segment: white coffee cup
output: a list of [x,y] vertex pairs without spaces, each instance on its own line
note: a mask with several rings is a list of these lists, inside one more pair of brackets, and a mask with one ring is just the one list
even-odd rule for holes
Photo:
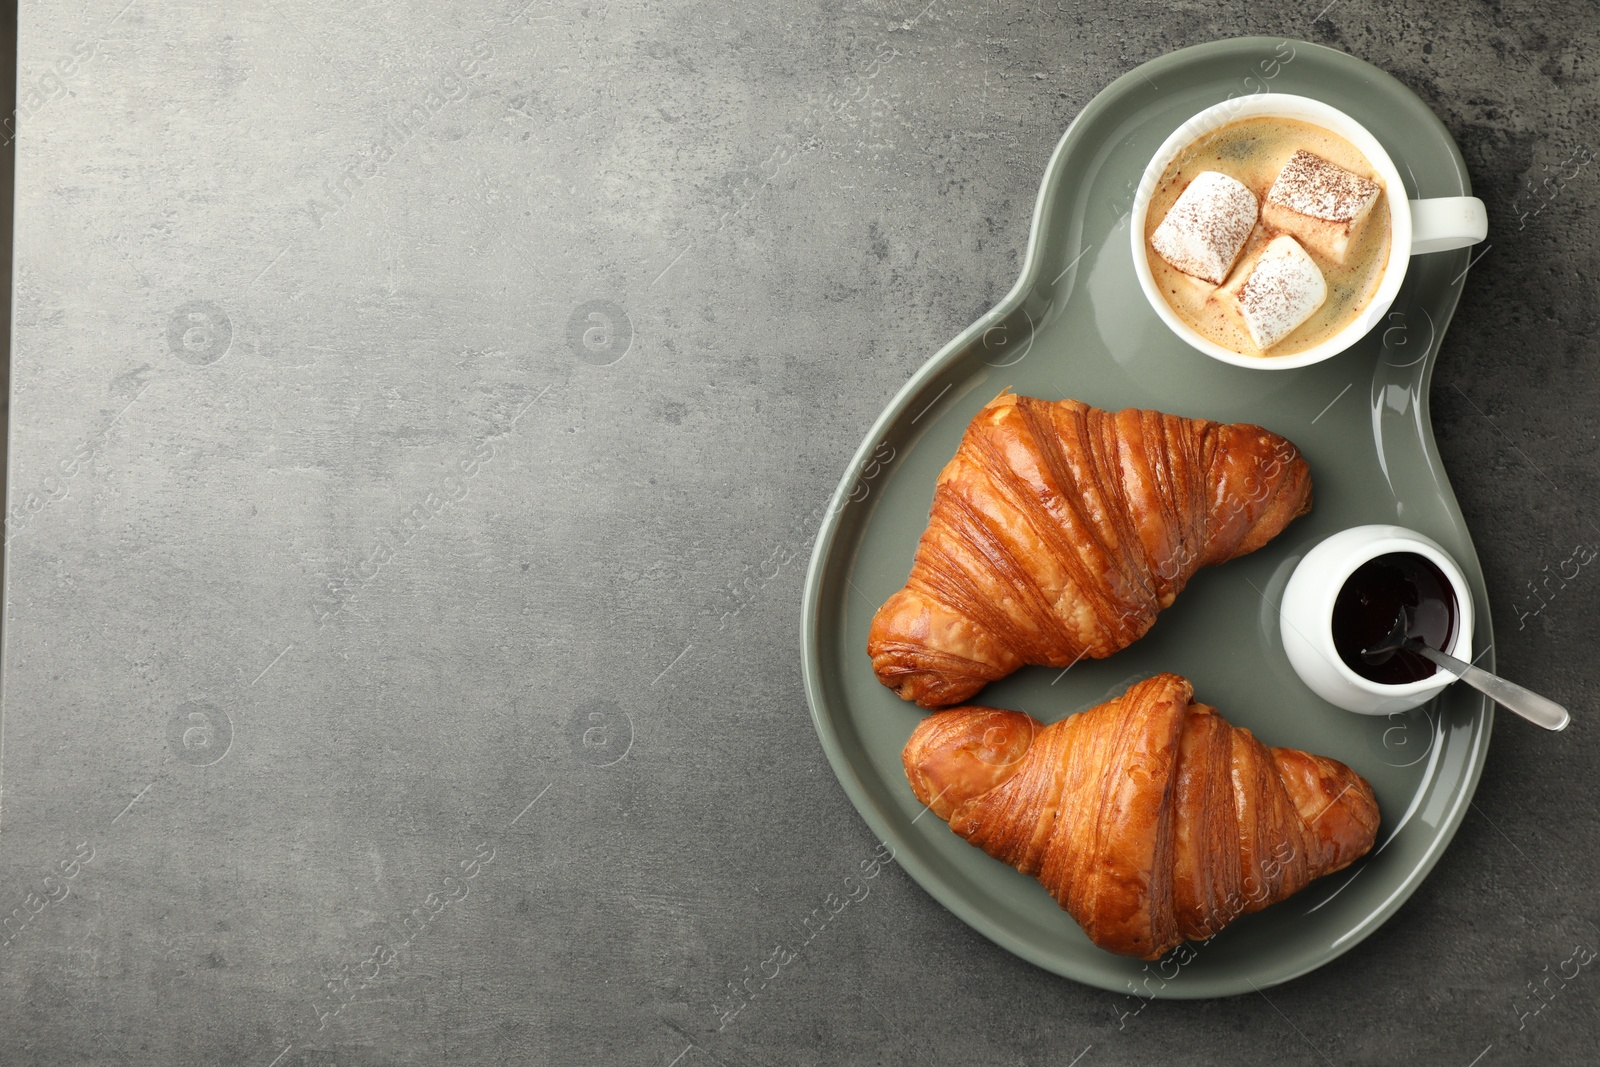
[[1392,553],[1414,553],[1434,563],[1448,580],[1456,601],[1456,630],[1449,647],[1441,651],[1470,662],[1474,619],[1472,593],[1460,568],[1438,543],[1415,531],[1393,525],[1369,525],[1346,529],[1320,542],[1298,564],[1285,589],[1280,610],[1280,630],[1287,657],[1301,680],[1323,699],[1342,708],[1365,714],[1388,714],[1421,706],[1456,679],[1441,669],[1422,681],[1400,684],[1381,684],[1362,677],[1348,666],[1338,652],[1332,633],[1333,608],[1339,593],[1356,569],[1374,558]]
[[[1484,240],[1488,230],[1485,204],[1476,197],[1450,197],[1409,201],[1404,195],[1405,185],[1387,152],[1367,129],[1338,109],[1317,100],[1291,94],[1265,93],[1228,100],[1203,110],[1169,136],[1147,166],[1135,196],[1130,224],[1134,266],[1141,286],[1152,307],[1173,332],[1196,349],[1228,364],[1257,369],[1288,369],[1306,366],[1334,356],[1352,345],[1382,320],[1402,286],[1411,256],[1469,246]],[[1149,204],[1163,174],[1180,151],[1202,136],[1231,123],[1251,118],[1278,118],[1302,121],[1332,131],[1358,149],[1376,170],[1384,186],[1390,218],[1391,243],[1388,261],[1374,296],[1360,314],[1335,335],[1310,348],[1287,355],[1249,355],[1235,352],[1201,335],[1179,317],[1160,292],[1148,263],[1145,234]]]

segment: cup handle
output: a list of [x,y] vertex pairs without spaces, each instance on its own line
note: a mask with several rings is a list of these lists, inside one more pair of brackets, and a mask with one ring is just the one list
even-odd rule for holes
[[1415,255],[1465,247],[1480,243],[1487,235],[1488,222],[1485,204],[1477,197],[1446,197],[1411,201],[1410,205],[1412,224],[1411,254]]

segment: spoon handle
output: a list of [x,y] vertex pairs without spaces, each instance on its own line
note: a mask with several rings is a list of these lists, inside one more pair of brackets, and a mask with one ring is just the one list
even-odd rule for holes
[[1514,713],[1545,729],[1556,731],[1564,730],[1570,722],[1569,712],[1564,707],[1521,686],[1418,642],[1412,642],[1409,647]]

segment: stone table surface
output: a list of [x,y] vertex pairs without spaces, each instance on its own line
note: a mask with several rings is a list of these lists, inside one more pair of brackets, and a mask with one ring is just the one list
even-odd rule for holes
[[[1596,144],[1598,20],[1590,3],[1222,5],[1214,2],[739,4],[458,2],[22,3],[0,846],[0,1064],[30,1064],[720,1064],[1547,1063],[1587,1059],[1600,1036],[1600,974],[1565,962],[1595,945],[1597,576],[1561,564],[1597,541],[1597,167],[1551,184]],[[830,771],[807,714],[796,642],[801,562],[772,564],[802,543],[871,421],[918,365],[1007,291],[1019,270],[1038,178],[1063,129],[1096,92],[1138,63],[1191,43],[1255,33],[1326,43],[1387,69],[1429,103],[1457,138],[1492,223],[1432,382],[1433,421],[1487,573],[1501,668],[1571,705],[1577,724],[1559,737],[1500,721],[1475,804],[1436,871],[1381,932],[1323,969],[1262,996],[1154,1004],[1130,1019],[1123,998],[1038,971],[973,933],[892,864],[761,997],[719,1030],[725,997],[877,844]],[[867,89],[820,124],[804,118],[847,85]]]

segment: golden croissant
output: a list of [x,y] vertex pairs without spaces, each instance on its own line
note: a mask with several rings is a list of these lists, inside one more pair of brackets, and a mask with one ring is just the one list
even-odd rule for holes
[[1026,663],[1065,668],[1085,656],[1103,658],[1141,638],[1199,568],[1253,552],[1311,507],[1308,465],[1291,442],[1258,426],[1220,423],[1133,409],[1112,413],[1072,400],[1050,402],[1003,392],[974,417],[954,458],[938,477],[928,528],[921,536],[908,583],[881,606],[870,625],[868,650],[880,682],[929,709],[958,703]]
[[1100,948],[1124,955],[1155,960],[1185,940],[1208,938],[1237,917],[1286,898],[1317,878],[1345,867],[1370,851],[1380,819],[1370,785],[1343,763],[1292,749],[1265,747],[1249,730],[1232,726],[1207,705],[1192,702],[1192,686],[1179,675],[1162,674],[1136,684],[1117,698],[1047,727],[1024,713],[977,707],[950,708],[925,718],[902,752],[906,773],[916,797],[967,841],[1040,881]]

